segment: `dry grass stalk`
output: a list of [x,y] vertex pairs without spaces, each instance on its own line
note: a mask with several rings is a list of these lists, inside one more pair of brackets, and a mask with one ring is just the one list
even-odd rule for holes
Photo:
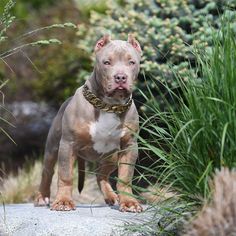
[[223,168],[221,171],[217,172],[214,178],[213,183],[213,195],[212,202],[206,205],[198,215],[192,222],[187,232],[186,236],[236,236],[236,171],[230,171],[226,168]]

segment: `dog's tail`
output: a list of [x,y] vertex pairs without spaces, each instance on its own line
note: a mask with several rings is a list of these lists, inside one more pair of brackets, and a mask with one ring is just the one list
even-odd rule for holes
[[84,186],[85,176],[85,162],[82,158],[78,158],[78,190],[80,194]]
[[198,215],[196,219],[192,223],[187,232],[186,236],[213,236],[221,235],[223,236],[236,235],[236,171],[234,170],[230,171],[226,168],[222,168],[222,170],[216,173],[213,182],[213,195],[212,202],[206,205]]

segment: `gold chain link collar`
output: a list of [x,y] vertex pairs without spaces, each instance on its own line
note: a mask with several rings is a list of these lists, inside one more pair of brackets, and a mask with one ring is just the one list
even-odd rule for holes
[[114,113],[119,114],[123,113],[129,109],[132,103],[132,98],[130,97],[128,102],[127,103],[123,105],[119,104],[113,104],[115,105],[108,104],[104,102],[94,94],[90,91],[87,85],[84,85],[83,88],[83,94],[87,101],[94,106],[94,107],[106,112],[110,113]]

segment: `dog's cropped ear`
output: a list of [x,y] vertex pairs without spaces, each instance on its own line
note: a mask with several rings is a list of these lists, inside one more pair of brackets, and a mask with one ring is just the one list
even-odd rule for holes
[[103,47],[110,42],[111,42],[111,36],[108,34],[105,35],[99,40],[97,42],[94,49],[95,53],[97,52]]
[[134,37],[132,34],[128,34],[128,41],[127,39],[128,43],[130,43],[141,55],[142,51],[142,50],[139,43]]

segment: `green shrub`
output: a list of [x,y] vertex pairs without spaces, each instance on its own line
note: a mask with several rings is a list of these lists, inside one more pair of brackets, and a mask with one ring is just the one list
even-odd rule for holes
[[[155,80],[168,82],[172,86],[176,86],[176,81],[172,71],[168,68],[171,64],[176,72],[177,71],[184,80],[188,80],[189,73],[192,73],[195,66],[195,58],[191,51],[196,45],[200,48],[207,50],[211,47],[213,31],[220,27],[219,17],[225,10],[226,6],[228,7],[227,14],[230,15],[234,11],[229,8],[235,6],[235,0],[219,0],[215,1],[207,0],[181,0],[177,1],[173,0],[131,0],[129,1],[108,1],[108,9],[105,14],[100,14],[96,12],[92,12],[90,19],[90,27],[86,26],[80,25],[78,35],[80,37],[78,45],[81,49],[85,50],[92,61],[92,54],[93,46],[98,38],[105,33],[109,32],[116,38],[127,40],[127,33],[133,33],[140,42],[143,50],[142,64],[141,67],[143,73],[147,76],[152,76]],[[142,79],[138,86],[142,90],[146,89],[146,84]],[[149,79],[147,82],[150,88],[155,87],[154,82]],[[82,71],[83,77],[86,72]],[[91,71],[91,69],[87,73]]]
[[80,12],[80,14],[82,14],[85,20],[89,17],[91,12],[94,11],[98,12],[103,13],[106,11],[107,7],[107,1],[101,0],[76,0],[74,1],[76,5]]

